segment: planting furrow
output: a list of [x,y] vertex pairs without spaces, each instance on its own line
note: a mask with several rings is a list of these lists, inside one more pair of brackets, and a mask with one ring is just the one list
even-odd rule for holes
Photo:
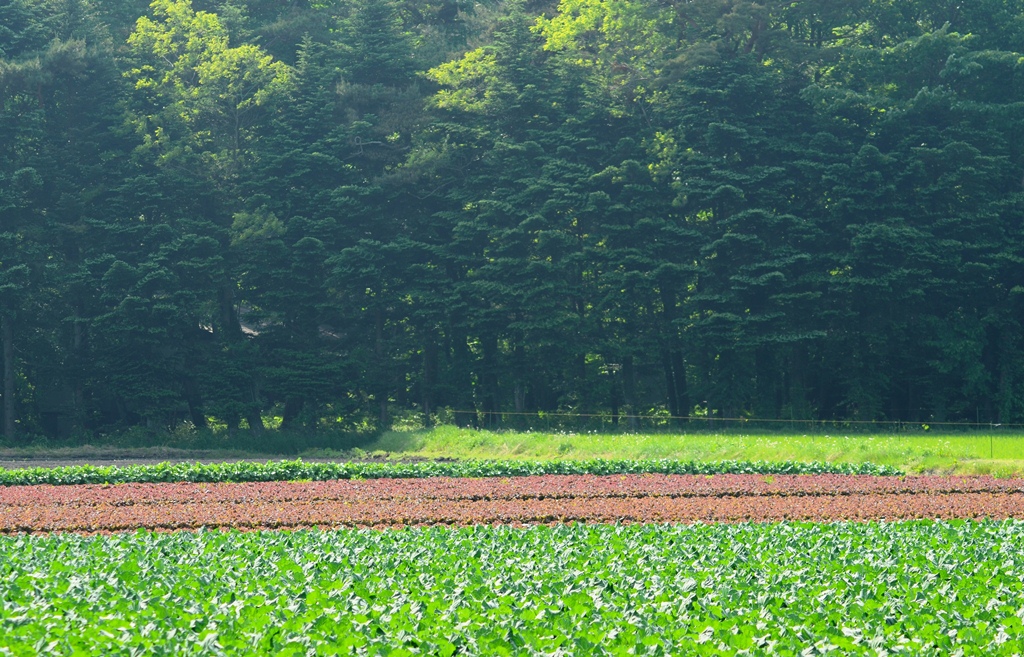
[[132,530],[141,527],[153,529],[186,529],[202,527],[265,528],[330,527],[379,527],[401,525],[454,525],[571,522],[656,522],[827,521],[881,519],[887,520],[977,518],[1024,518],[1024,495],[997,493],[956,493],[932,495],[910,494],[782,497],[778,496],[709,498],[691,497],[590,498],[530,500],[407,500],[315,501],[289,504],[169,503],[164,505],[72,508],[53,507],[23,508],[3,516],[3,532],[106,531]]
[[307,482],[189,483],[131,483],[108,485],[53,486],[49,485],[0,487],[0,508],[21,506],[60,505],[78,506],[159,504],[174,502],[286,503],[319,500],[399,499],[480,500],[634,497],[825,496],[868,494],[932,494],[985,492],[1012,493],[1024,492],[1024,480],[983,477],[878,477],[855,475],[674,475],[647,474],[643,475],[554,475],[471,479],[467,478],[386,479],[358,481],[346,480]]
[[1024,489],[1020,480],[921,477],[905,478],[820,475],[766,478],[758,475],[687,476],[665,475],[615,476],[550,476],[517,478],[309,482],[275,482],[232,484],[128,484],[113,486],[44,486],[0,489],[0,532],[92,532],[155,529],[229,528],[366,527],[417,525],[524,524],[562,522],[707,522],[953,518],[1024,518]]

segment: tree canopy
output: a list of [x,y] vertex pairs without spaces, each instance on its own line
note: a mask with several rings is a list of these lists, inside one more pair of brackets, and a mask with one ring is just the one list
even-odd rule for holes
[[0,0],[0,360],[3,364],[2,434],[9,441],[215,424],[238,430],[387,427],[400,418],[449,416],[461,424],[489,422],[500,413],[560,412],[731,418],[1024,423],[1024,261],[1024,0],[935,1],[557,0],[268,2],[264,0]]

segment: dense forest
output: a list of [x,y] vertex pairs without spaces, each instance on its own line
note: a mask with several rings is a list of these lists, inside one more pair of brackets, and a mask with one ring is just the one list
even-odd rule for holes
[[413,418],[476,424],[505,412],[648,414],[685,417],[1024,422],[1024,54],[1023,0],[307,0],[0,0],[0,336],[3,370],[3,435],[10,442],[106,433],[130,428],[221,427],[246,430],[383,427]]

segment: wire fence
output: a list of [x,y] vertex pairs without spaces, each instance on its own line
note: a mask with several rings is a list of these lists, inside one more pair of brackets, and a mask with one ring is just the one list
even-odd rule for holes
[[674,416],[667,414],[594,413],[489,411],[466,411],[446,410],[437,417],[437,423],[481,428],[497,431],[531,431],[561,433],[660,433],[736,432],[801,433],[825,434],[841,432],[852,433],[890,433],[905,434],[946,432],[953,433],[1024,433],[1024,423],[1006,423],[957,421],[851,420],[772,419],[768,418],[703,416]]

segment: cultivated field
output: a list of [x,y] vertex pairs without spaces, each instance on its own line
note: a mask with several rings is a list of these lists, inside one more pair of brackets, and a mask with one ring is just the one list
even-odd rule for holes
[[1021,655],[1024,644],[1024,478],[905,475],[886,465],[842,463],[571,459],[552,461],[484,461],[337,463],[235,463],[0,471],[0,655],[74,654],[175,655],[817,655]]
[[554,475],[505,478],[440,478],[307,482],[198,483],[53,486],[20,486],[0,488],[0,533],[69,531],[86,532],[126,531],[140,528],[165,530],[211,528],[266,529],[286,528],[389,527],[415,525],[535,524],[561,522],[724,522],[800,520],[821,521],[862,519],[977,518],[1024,518],[1024,480],[949,477],[881,477],[834,475],[647,475]]
[[236,655],[767,655],[1015,655],[1021,652],[1024,569],[1024,524],[1016,521],[886,523],[690,525],[561,525],[517,529],[506,527],[427,528],[392,531],[211,532],[143,533],[85,537],[70,534],[0,538],[0,654]]

